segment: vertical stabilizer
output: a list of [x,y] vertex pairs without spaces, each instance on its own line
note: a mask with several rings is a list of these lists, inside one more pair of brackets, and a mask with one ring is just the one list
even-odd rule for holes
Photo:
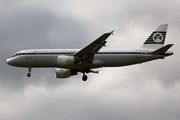
[[162,24],[158,26],[158,27],[149,37],[144,43],[141,48],[146,49],[156,49],[161,48],[164,44],[166,36],[167,28],[168,28],[168,24]]

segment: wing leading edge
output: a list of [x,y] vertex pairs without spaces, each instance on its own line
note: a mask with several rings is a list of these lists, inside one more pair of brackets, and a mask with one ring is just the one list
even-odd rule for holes
[[104,46],[105,46],[106,42],[106,40],[109,36],[113,34],[114,31],[110,31],[112,32],[106,33],[104,34],[90,44],[79,51],[75,54],[76,57],[80,59],[84,59],[93,58],[96,53]]

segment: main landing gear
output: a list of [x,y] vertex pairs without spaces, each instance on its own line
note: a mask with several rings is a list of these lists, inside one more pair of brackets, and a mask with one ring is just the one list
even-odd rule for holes
[[89,73],[91,71],[89,67],[86,67],[85,70],[86,73]]
[[86,74],[85,76],[85,73],[89,73],[91,71],[89,67],[85,67],[82,78],[83,81],[87,81],[87,77],[88,78]]
[[86,81],[88,77],[86,77],[88,76],[84,74],[87,73],[91,73],[89,72],[94,73],[98,74],[99,70],[98,71],[94,71],[92,70],[88,67],[86,67],[83,72],[82,80],[85,81]]
[[29,73],[27,73],[27,77],[30,77],[31,75],[31,67],[28,68]]
[[86,67],[83,72],[82,80],[85,81],[87,81],[87,77],[88,79],[87,75],[84,74],[87,73],[91,73],[89,72],[94,73],[98,74],[99,70],[98,71],[94,71],[92,70],[88,67]]
[[87,74],[86,76],[83,72],[84,76],[83,74],[82,79],[83,81],[87,81],[87,77],[88,79]]

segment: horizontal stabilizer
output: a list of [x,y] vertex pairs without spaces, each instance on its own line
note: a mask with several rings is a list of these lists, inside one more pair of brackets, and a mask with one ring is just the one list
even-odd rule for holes
[[173,46],[173,44],[169,44],[167,45],[162,47],[158,49],[153,52],[151,53],[155,55],[160,55],[165,53],[169,48]]

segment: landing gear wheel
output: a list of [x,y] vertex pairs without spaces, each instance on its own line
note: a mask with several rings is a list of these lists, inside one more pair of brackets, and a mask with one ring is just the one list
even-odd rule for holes
[[86,67],[85,70],[86,73],[89,73],[90,72],[90,68],[88,67]]
[[82,80],[85,81],[86,81],[88,77],[85,75],[83,75]]
[[27,77],[30,77],[31,75],[31,73],[27,73]]
[[30,77],[31,75],[31,67],[28,67],[28,69],[29,73],[27,73],[27,77]]

